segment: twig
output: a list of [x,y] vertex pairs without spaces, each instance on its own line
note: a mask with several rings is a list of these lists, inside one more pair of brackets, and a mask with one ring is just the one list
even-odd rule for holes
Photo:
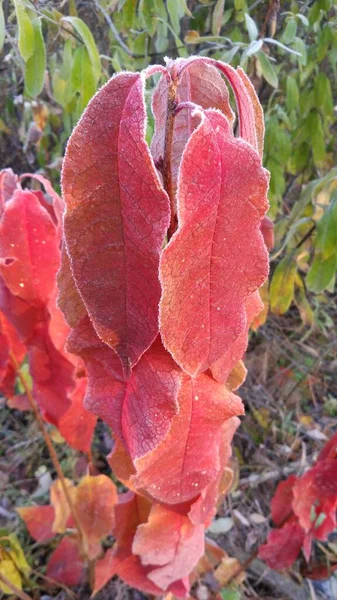
[[75,526],[78,532],[80,542],[84,556],[87,556],[87,551],[83,531],[80,523],[68,488],[66,484],[62,469],[52,441],[46,428],[39,409],[25,378],[22,374],[18,363],[13,353],[10,353],[10,359],[18,377],[19,377],[36,419],[48,449],[53,465],[60,480],[65,497],[67,501],[74,520]]
[[33,600],[31,597],[24,592],[18,588],[2,573],[0,573],[0,581],[10,589],[17,597],[18,598],[22,600]]
[[165,130],[164,156],[163,159],[162,172],[164,188],[168,194],[170,200],[171,214],[171,220],[168,232],[168,240],[171,238],[177,226],[177,220],[172,175],[172,151],[174,122],[174,111],[176,107],[176,100],[175,100],[177,88],[177,83],[173,77],[169,87],[168,93],[167,114]]
[[64,584],[63,584],[56,580],[43,574],[36,570],[31,568],[31,572],[38,578],[40,578],[44,580],[48,583],[56,587],[58,587],[66,591],[69,596],[75,599],[79,598],[78,597],[73,591]]
[[154,57],[169,54],[174,51],[185,47],[185,45],[180,46],[176,46],[173,48],[169,48],[162,52],[147,53],[146,55],[142,54],[133,53],[122,39],[109,14],[106,9],[101,6],[98,0],[93,0],[97,10],[99,10],[103,15],[114,37],[120,46],[130,57],[135,58],[141,58]]
[[93,0],[96,7],[103,15],[114,37],[123,50],[130,56],[133,58],[146,58],[146,55],[137,54],[133,53],[128,47],[122,39],[119,34],[111,18],[106,9],[101,6],[98,0]]
[[[266,16],[260,32],[260,37],[263,38],[266,36],[267,29],[269,24],[273,22],[275,23],[275,30],[276,28],[277,14],[278,14],[280,7],[280,0],[270,0],[270,1]],[[274,35],[275,31],[273,31],[271,37],[275,36]]]

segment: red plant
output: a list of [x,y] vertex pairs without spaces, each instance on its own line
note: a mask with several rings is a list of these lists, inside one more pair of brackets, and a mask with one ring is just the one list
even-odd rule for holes
[[318,457],[316,464],[300,477],[293,475],[279,484],[271,503],[271,513],[273,522],[277,527],[270,532],[266,544],[260,546],[259,555],[266,562],[270,568],[277,569],[287,568],[294,563],[302,549],[308,563],[310,559],[313,539],[326,541],[330,533],[336,529],[337,492],[337,433],[325,446]]
[[[245,371],[241,361],[247,345],[249,325],[262,308],[258,290],[268,276],[268,254],[263,234],[272,242],[266,217],[268,176],[261,163],[264,130],[262,110],[254,90],[243,71],[210,59],[191,58],[168,62],[166,68],[154,66],[140,73],[122,73],[113,77],[93,98],[74,131],[67,147],[62,176],[63,195],[66,207],[64,218],[64,247],[58,281],[60,289],[59,304],[71,329],[67,350],[83,358],[89,379],[84,405],[111,426],[117,442],[109,461],[117,477],[133,491],[120,498],[116,506],[115,545],[96,565],[96,591],[115,573],[134,586],[156,595],[166,590],[183,597],[189,588],[188,576],[204,551],[204,531],[214,514],[217,497],[229,486],[223,482],[223,473],[231,452],[231,440],[244,409],[240,398],[232,392],[243,382]],[[146,118],[144,91],[146,79],[155,72],[163,73],[153,97],[155,131],[150,149],[145,140]],[[223,73],[233,90],[238,109],[239,137],[233,135],[233,118],[227,88],[219,73]]]
[[[62,313],[56,306],[57,291],[56,274],[60,265],[60,247],[61,243],[63,202],[46,179],[38,175],[24,175],[19,178],[9,169],[0,172],[0,334],[1,338],[0,391],[6,396],[11,407],[25,410],[31,408],[26,394],[16,394],[16,383],[18,371],[26,359],[32,381],[32,392],[45,420],[57,426],[68,442],[75,448],[85,452],[89,451],[96,418],[83,408],[83,401],[86,385],[85,371],[81,361],[65,351],[65,343],[69,330]],[[36,179],[46,191],[23,189],[22,182],[28,178]]]

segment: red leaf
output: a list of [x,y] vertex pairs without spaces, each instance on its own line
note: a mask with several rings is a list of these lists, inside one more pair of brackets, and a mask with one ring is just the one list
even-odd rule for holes
[[205,370],[228,351],[246,327],[245,303],[248,297],[260,287],[268,274],[268,256],[260,230],[260,224],[268,206],[266,195],[268,184],[268,177],[256,152],[246,143],[233,137],[225,117],[215,111],[206,111],[201,123],[190,139],[184,153],[181,168],[178,195],[179,229],[163,251],[160,269],[160,275],[163,291],[160,308],[160,328],[164,344],[184,370],[193,376]]
[[64,225],[67,248],[75,281],[97,332],[101,339],[117,352],[127,374],[158,334],[158,306],[160,295],[158,272],[159,256],[169,222],[169,203],[154,166],[149,149],[144,139],[146,115],[143,87],[143,76],[133,73],[122,73],[112,78],[95,96],[84,113],[69,142],[65,159],[62,180],[66,209]]
[[333,459],[337,459],[337,431],[333,436],[324,446],[319,454],[317,461],[321,461],[326,459],[329,458]]
[[8,399],[7,405],[12,398],[15,396],[16,376],[16,372],[12,362],[11,356],[15,358],[20,365],[26,353],[26,348],[20,341],[16,332],[10,322],[6,319],[4,315],[0,313],[0,391],[2,395]]
[[178,398],[180,410],[174,419],[169,434],[155,451],[134,462],[137,472],[132,478],[137,488],[144,489],[152,495],[156,500],[170,504],[175,504],[188,501],[196,497],[218,474],[221,468],[219,452],[222,436],[222,426],[227,419],[244,412],[243,406],[240,398],[229,391],[226,386],[215,382],[210,376],[202,375],[196,380],[185,377]]
[[[235,116],[230,107],[228,90],[219,72],[213,66],[206,64],[193,64],[184,72],[177,86],[176,97],[179,102],[190,101],[204,108],[216,108],[224,113],[232,125]],[[151,143],[151,150],[155,161],[160,164],[160,160],[164,158],[165,152],[165,133],[167,114],[169,84],[165,75],[160,80],[153,94],[152,108],[155,120],[155,131]],[[190,135],[198,124],[198,119],[192,116],[191,111],[184,110],[179,112],[174,119],[171,163],[173,188],[171,192],[175,195],[180,163],[183,151]],[[182,60],[180,64],[187,62]]]
[[271,513],[274,524],[278,526],[282,526],[287,519],[293,514],[292,504],[293,500],[293,486],[297,479],[296,475],[291,475],[286,480],[279,483],[277,487],[274,495],[271,502]]
[[318,580],[323,580],[330,579],[332,575],[337,569],[337,563],[330,564],[328,563],[325,564],[321,563],[314,563],[301,569],[301,574],[305,577],[309,579]]
[[138,556],[133,555],[130,553],[122,557],[116,556],[113,549],[108,549],[106,553],[102,559],[96,561],[95,568],[95,584],[93,594],[95,594],[104,587],[113,576],[117,575],[123,579],[129,585],[149,594],[157,596],[162,594],[163,590],[150,581],[147,576],[148,568],[144,568],[141,564]]
[[13,294],[36,305],[45,305],[53,293],[55,285],[55,278],[60,259],[59,248],[59,239],[56,228],[49,215],[41,205],[36,195],[28,191],[16,190],[12,199],[8,201],[0,225],[0,270],[6,285]]
[[141,496],[128,492],[119,496],[119,501],[115,508],[115,512],[116,518],[114,532],[117,542],[114,548],[107,551],[103,559],[97,561],[95,571],[95,583],[94,594],[100,589],[110,580],[113,575],[118,575],[130,585],[150,594],[161,595],[163,590],[157,586],[147,578],[147,574],[151,569],[142,565],[138,556],[132,554],[132,545],[135,533],[139,524],[146,522],[148,518],[151,506],[150,502]]
[[116,487],[112,480],[105,475],[99,475],[97,476],[85,476],[81,481],[76,490],[75,503],[75,509],[87,542],[89,558],[92,559],[96,558],[101,552],[101,546],[100,541],[111,533],[115,522],[115,516],[114,507],[118,500]]
[[217,477],[211,481],[202,491],[198,499],[192,505],[188,515],[191,521],[195,524],[199,524],[204,523],[206,528],[210,523],[216,511],[216,505],[219,495],[225,492],[232,481],[232,473],[228,480],[226,476],[226,489],[223,489],[223,480],[226,466],[232,453],[231,443],[235,432],[240,424],[240,420],[236,417],[231,417],[223,424],[222,431],[222,436],[219,454],[220,468]]
[[293,521],[284,525],[281,529],[273,529],[268,536],[267,543],[259,547],[259,557],[266,562],[271,569],[281,570],[290,567],[295,561],[301,549],[304,538],[304,532],[300,525],[295,521]]
[[301,477],[296,480],[293,489],[293,509],[298,518],[301,525],[306,533],[310,532],[314,538],[321,540],[326,540],[329,533],[333,531],[336,527],[337,489],[337,461],[332,459],[326,459],[317,463],[317,465],[309,470]]
[[45,506],[34,506],[17,508],[16,510],[22,519],[23,519],[31,537],[37,542],[42,543],[46,542],[52,539],[55,535],[52,528],[55,516],[54,507],[46,504]]
[[72,275],[69,258],[64,244],[62,244],[60,268],[57,275],[57,281],[59,289],[58,304],[64,315],[66,321],[70,327],[75,328],[87,315],[87,311],[79,294]]
[[87,381],[86,376],[76,380],[76,387],[70,397],[71,401],[71,405],[58,423],[58,427],[61,434],[70,445],[77,450],[88,453],[90,450],[94,431],[97,419],[95,415],[85,409],[83,405],[83,401],[86,390]]
[[64,204],[62,198],[56,193],[48,179],[38,174],[26,173],[20,176],[20,182],[27,178],[32,179],[37,181],[44,187],[46,194],[44,194],[44,204],[48,203],[51,208],[52,206],[51,213],[52,217],[58,226],[59,231],[61,234],[62,226],[62,218],[64,210]]
[[274,247],[274,226],[273,222],[268,218],[270,217],[264,217],[261,223],[261,232],[263,236],[264,240],[266,246],[269,251]]
[[157,504],[152,507],[148,522],[139,526],[135,536],[132,548],[134,553],[139,555],[143,565],[157,566],[148,573],[148,578],[161,588],[165,590],[174,582],[189,575],[189,574],[204,552],[204,527],[200,525],[193,525],[187,517],[170,510],[163,506]]
[[263,308],[263,304],[258,291],[257,291],[248,297],[245,304],[246,322],[246,326],[244,330],[234,342],[227,352],[211,366],[211,371],[214,378],[221,383],[227,382],[230,373],[234,367],[243,356],[247,348],[249,328],[255,317],[260,313]]
[[56,425],[70,406],[70,401],[69,396],[73,389],[75,384],[74,377],[74,366],[56,349],[51,340],[46,326],[41,326],[34,332],[34,337],[30,342],[28,353],[30,371],[33,381],[33,394],[39,405],[45,419],[50,422]]
[[[14,395],[7,399],[7,406],[12,409],[15,409],[23,412],[26,411],[31,411],[32,407],[28,398],[26,394],[17,394],[19,395]],[[16,377],[16,372],[15,375]]]
[[124,380],[119,360],[114,352],[97,337],[88,319],[83,321],[70,335],[68,348],[72,351],[79,352],[86,364],[88,376],[88,385],[85,406],[107,422],[112,428],[115,434],[122,440],[133,459],[144,455],[153,450],[167,435],[173,418],[177,411],[177,399],[181,376],[179,371],[171,357],[164,349],[158,340],[142,357],[133,370],[129,380]]
[[235,69],[229,65],[213,59],[195,57],[191,57],[186,63],[180,62],[178,68],[178,72],[187,67],[188,71],[194,65],[204,63],[215,66],[223,73],[230,84],[233,90],[237,106],[239,126],[239,135],[253,147],[257,150],[261,157],[263,153],[264,125],[263,110],[256,93],[254,87],[249,79],[241,68]]
[[83,574],[83,570],[85,565],[83,559],[81,558],[78,546],[75,540],[65,536],[50,557],[47,564],[47,576],[63,584],[71,587],[79,584]]
[[2,277],[0,275],[0,310],[15,329],[21,342],[25,344],[29,343],[31,337],[34,333],[38,324],[49,318],[44,307],[36,308],[31,305],[17,296],[13,295],[6,286]]

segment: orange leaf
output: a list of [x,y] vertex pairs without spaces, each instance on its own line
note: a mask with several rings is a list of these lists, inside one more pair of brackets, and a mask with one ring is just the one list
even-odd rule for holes
[[[68,502],[64,493],[63,487],[60,480],[58,479],[51,485],[50,490],[50,502],[54,509],[55,513],[55,517],[52,529],[54,533],[63,533],[66,529],[67,524],[69,517],[71,514],[70,508]],[[65,482],[70,495],[74,500],[76,491],[74,484],[71,480],[65,478]]]
[[83,531],[87,541],[89,558],[93,559],[97,557],[101,550],[101,546],[100,541],[112,532],[115,521],[115,516],[114,507],[118,500],[116,487],[110,478],[105,475],[101,475],[93,477],[88,475],[82,479],[76,490],[75,507]]
[[16,509],[21,518],[23,519],[31,537],[36,541],[40,543],[46,542],[52,539],[55,535],[53,528],[53,524],[55,516],[55,512],[53,507],[49,505],[44,506],[39,506],[21,507]]
[[[151,510],[148,522],[139,526],[136,533],[132,547],[133,553],[138,554],[144,566],[153,566],[147,577],[154,583],[165,590],[175,581],[187,577],[204,552],[204,527],[200,525],[193,525],[189,518],[156,503]],[[153,568],[154,564],[158,567]]]

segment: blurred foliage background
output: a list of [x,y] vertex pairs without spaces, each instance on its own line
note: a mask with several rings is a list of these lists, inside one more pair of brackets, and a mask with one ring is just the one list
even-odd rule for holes
[[[272,276],[269,291],[270,309],[279,316],[296,305],[303,323],[311,330],[317,326],[323,334],[334,325],[327,307],[332,302],[337,264],[336,126],[337,62],[337,0],[293,1],[269,0],[65,0],[54,2],[46,0],[3,0],[0,4],[0,136],[1,167],[13,167],[16,172],[43,171],[58,189],[65,144],[81,113],[95,92],[115,71],[141,69],[152,63],[163,63],[164,57],[186,57],[192,54],[207,55],[244,68],[253,82],[265,110],[266,130],[264,164],[271,174],[270,189],[270,216],[276,223],[276,239],[272,259]],[[268,289],[263,293],[268,303]]]

